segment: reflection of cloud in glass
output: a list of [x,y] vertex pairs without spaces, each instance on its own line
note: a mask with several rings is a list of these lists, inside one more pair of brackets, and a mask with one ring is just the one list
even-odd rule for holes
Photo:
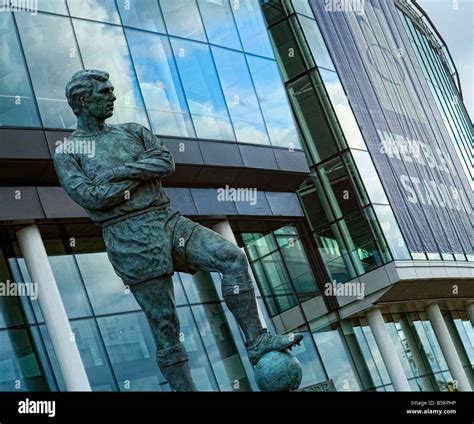
[[107,71],[110,75],[110,80],[114,85],[116,98],[114,116],[108,121],[112,123],[136,122],[148,126],[141,98],[139,92],[138,84],[133,71],[125,39],[122,28],[103,24],[78,20],[74,20],[74,26],[85,67]]
[[228,116],[226,105],[208,46],[190,41],[178,39],[171,39],[171,43],[179,71],[195,126],[198,137],[228,140],[235,140]]
[[314,333],[313,335],[316,345],[321,356],[329,377],[334,380],[334,383],[338,391],[358,391],[360,388],[351,365],[349,358],[343,345],[338,330],[332,330]]
[[241,50],[241,47],[230,5],[227,0],[204,0],[198,2],[198,3],[209,40],[211,43],[235,49]]
[[351,108],[338,77],[335,72],[320,69],[320,73],[323,80],[330,99],[345,136],[347,142],[350,147],[366,149],[365,144]]
[[68,0],[68,4],[71,16],[74,16],[88,19],[119,24],[121,22],[115,6],[115,0]]
[[143,96],[151,121],[152,127],[155,133],[165,135],[188,136],[195,136],[192,126],[175,64],[167,38],[156,34],[145,33],[127,29],[126,33]]
[[285,147],[292,145],[296,148],[301,148],[301,146],[290,107],[276,63],[272,60],[247,56],[248,61],[260,104],[269,133],[272,144],[276,146]]
[[80,254],[75,256],[81,276],[86,286],[89,297],[95,313],[100,314],[114,313],[132,310],[138,310],[139,308],[132,293],[125,293],[124,285],[121,279],[115,273],[107,257],[107,253],[100,253],[96,253]]
[[238,29],[245,51],[252,53],[274,58],[274,54],[270,43],[268,33],[262,15],[258,0],[240,0],[236,1],[232,1],[231,4],[236,4],[232,8]]
[[[28,81],[28,77],[26,69],[21,53],[19,42],[10,13],[0,13],[0,51],[2,51],[2,55],[0,55],[0,125],[10,125],[39,126],[38,117],[35,110],[32,93]],[[16,102],[20,99],[20,103]]]
[[206,38],[198,9],[195,0],[161,0],[160,3],[169,34],[180,36],[186,38],[194,39],[202,41],[206,41]]
[[212,51],[230,115],[234,125],[238,141],[244,142],[270,144],[268,138],[256,95],[253,86],[246,63],[244,54],[216,47],[212,47]]
[[44,126],[56,128],[71,128],[75,125],[76,119],[67,103],[64,92],[65,86],[70,77],[77,71],[82,69],[78,49],[73,34],[71,25],[68,18],[40,13],[34,16],[27,13],[17,13],[16,18],[29,68],[34,71],[30,73]]
[[388,204],[388,201],[376,170],[370,155],[366,152],[355,150],[353,150],[352,153],[358,170],[360,174],[365,187],[369,195],[371,202],[376,203]]

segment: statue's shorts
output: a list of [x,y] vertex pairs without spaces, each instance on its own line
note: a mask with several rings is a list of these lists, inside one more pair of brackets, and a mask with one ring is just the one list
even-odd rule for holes
[[199,224],[182,216],[170,207],[164,209],[155,209],[135,215],[111,224],[103,226],[103,237],[106,245],[108,257],[116,272],[125,284],[132,285],[166,275],[172,275],[175,270],[192,274],[198,271],[186,264],[186,246],[193,232]]

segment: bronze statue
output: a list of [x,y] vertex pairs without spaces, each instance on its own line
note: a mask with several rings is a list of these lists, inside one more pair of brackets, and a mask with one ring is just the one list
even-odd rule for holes
[[[243,331],[250,361],[254,366],[265,353],[272,351],[285,351],[301,341],[303,334],[273,335],[263,328],[258,315],[254,289],[249,274],[246,256],[239,248],[213,231],[182,216],[170,207],[170,202],[162,188],[161,179],[174,172],[175,166],[170,150],[149,130],[138,124],[106,125],[105,120],[113,115],[115,97],[114,88],[107,72],[96,70],[81,70],[73,75],[66,87],[66,98],[77,118],[77,128],[68,139],[66,145],[57,147],[54,159],[55,167],[61,184],[70,197],[86,210],[93,222],[101,225],[108,256],[116,272],[129,287],[146,315],[156,343],[157,362],[164,376],[175,391],[195,391],[196,387],[192,379],[186,351],[179,338],[179,323],[175,303],[172,278],[173,271],[193,273],[199,270],[222,273],[222,297]],[[83,146],[86,141],[94,143],[94,155],[84,154]]]

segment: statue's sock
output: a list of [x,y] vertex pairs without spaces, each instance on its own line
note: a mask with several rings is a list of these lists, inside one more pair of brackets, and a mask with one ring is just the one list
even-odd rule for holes
[[248,346],[260,338],[261,335],[264,330],[259,317],[256,299],[255,292],[252,288],[251,290],[241,291],[237,294],[225,294],[223,297],[226,304],[244,333]]
[[183,361],[169,365],[159,367],[163,375],[173,389],[177,392],[191,392],[198,391],[192,378],[188,359],[187,361]]

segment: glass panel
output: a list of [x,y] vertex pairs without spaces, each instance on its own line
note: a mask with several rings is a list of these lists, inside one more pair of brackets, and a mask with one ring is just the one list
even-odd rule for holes
[[167,37],[134,30],[125,30],[143,96],[154,134],[165,135],[191,137],[195,136],[190,116],[187,108],[186,101],[179,79],[178,73]]
[[303,377],[299,388],[303,388],[318,383],[322,382],[327,380],[320,357],[316,351],[310,332],[303,332],[304,336],[300,346],[293,346],[291,353],[297,358],[301,365],[303,370]]
[[207,355],[200,336],[200,332],[192,315],[189,307],[180,307],[178,310],[179,319],[181,326],[181,335],[188,353],[192,375],[199,391],[218,391],[219,389]]
[[331,226],[316,232],[315,237],[319,252],[330,276],[332,281],[339,282],[344,282],[357,276],[355,272],[348,254],[345,248],[339,231],[334,224]]
[[366,146],[350,105],[339,78],[336,73],[322,69],[319,70],[319,71],[341,127],[348,145],[351,147],[365,150]]
[[215,44],[235,49],[241,50],[239,38],[230,6],[228,0],[198,0],[198,3],[202,16],[209,42]]
[[[92,314],[82,280],[73,257],[65,255],[57,256],[48,255],[48,259],[59,287],[64,304],[66,310],[69,318],[74,318],[88,316]],[[45,240],[45,245],[47,246],[47,240]]]
[[186,297],[183,286],[181,282],[181,277],[182,273],[174,273],[172,279],[173,279],[174,291],[176,305],[184,305],[189,303],[188,299]]
[[3,53],[0,57],[0,126],[8,125],[13,126],[38,127],[41,126],[34,101],[33,95],[30,84],[28,80],[28,75],[21,51],[20,45],[13,22],[11,13],[0,13],[0,49]]
[[249,252],[249,256],[251,260],[256,260],[265,255],[278,249],[275,239],[272,233],[267,234],[261,233],[243,233],[244,241]]
[[208,46],[184,40],[172,39],[171,42],[176,59],[198,138],[207,139],[236,140],[229,120],[224,97],[219,82]]
[[[19,296],[0,296],[0,328],[9,327],[25,324],[24,320],[22,307]],[[10,275],[5,259],[1,250],[0,251],[0,283],[4,284],[8,281],[14,281]]]
[[130,290],[126,290],[122,281],[115,273],[112,266],[109,261],[106,253],[91,253],[75,255],[78,267],[87,290],[95,314],[108,314],[140,309]]
[[356,213],[342,220],[338,223],[342,233],[351,253],[359,273],[367,272],[382,265],[389,260],[390,256],[385,245],[382,234],[379,228],[373,212],[370,208],[365,208],[362,213]]
[[213,370],[221,391],[249,391],[250,387],[249,382],[236,347],[233,337],[224,313],[220,304],[206,304],[208,305],[193,306],[192,311]]
[[[49,255],[48,258],[59,288],[67,314],[70,319],[87,316],[92,314],[87,298],[86,293],[79,274],[73,257],[65,255],[57,256],[53,256]],[[32,281],[23,258],[18,258],[18,262],[21,273],[22,281],[28,282]],[[36,317],[39,322],[45,322],[37,299],[31,299],[31,301]],[[45,240],[46,247],[52,241]]]
[[120,18],[116,9],[115,0],[67,0],[71,16],[98,21],[111,23],[120,24]]
[[116,88],[114,92],[116,96],[114,116],[108,120],[111,124],[135,122],[148,127],[148,124],[140,94],[138,83],[130,59],[128,49],[122,28],[113,26],[78,20],[74,20],[74,26],[85,67],[89,69],[101,69],[107,71],[110,75],[110,80]]
[[372,160],[369,154],[366,152],[358,150],[352,150],[351,152],[357,167],[358,172],[359,172],[370,199],[372,203],[388,204],[388,200]]
[[337,145],[328,122],[325,116],[325,109],[322,105],[317,95],[309,78],[305,76],[288,85],[288,92],[296,115],[311,154],[313,162],[317,163],[334,154],[338,151]]
[[16,19],[29,68],[34,70],[31,75],[37,101],[44,127],[53,128],[75,128],[76,119],[65,98],[64,91],[67,82],[73,74],[82,68],[81,62],[69,18],[39,13],[36,17],[26,13],[16,13]]
[[[319,290],[301,241],[293,236],[285,236],[285,244],[281,249],[282,255],[296,293],[300,295],[308,294],[307,298],[315,296]],[[278,243],[282,242],[283,236],[278,236]]]
[[[93,391],[117,391],[116,383],[110,368],[108,362],[94,319],[88,319],[86,320],[72,321],[71,326],[85,369]],[[45,325],[41,325],[40,330],[54,374],[62,391],[65,390],[64,379],[60,369],[55,352],[52,346],[50,336]]]
[[[305,211],[305,216],[308,220],[310,224],[312,229],[315,230],[329,222],[327,218],[317,190],[312,190],[306,191],[300,195],[301,202]],[[324,192],[322,195],[324,196]]]
[[238,141],[260,144],[269,144],[269,140],[247,66],[244,55],[240,53],[216,47],[212,47],[213,54],[225,97],[236,135]]
[[155,32],[166,33],[166,32],[163,20],[158,4],[157,0],[118,0],[117,4],[122,20],[123,25]]
[[291,280],[286,268],[282,257],[279,252],[275,252],[275,253],[268,255],[261,259],[261,263],[265,274],[267,278],[267,283],[270,284],[270,289],[281,312],[291,308],[297,304],[297,299],[294,295],[294,291],[291,284]]
[[360,387],[355,373],[353,369],[352,362],[347,352],[341,336],[338,330],[327,327],[317,332],[313,333],[313,337],[329,378],[333,380],[337,391],[359,391]]
[[160,0],[161,7],[168,31],[169,34],[191,39],[202,41],[206,41],[206,37],[198,8],[195,0]]
[[401,233],[397,222],[390,206],[374,205],[374,209],[386,240],[389,245],[392,255],[395,260],[410,260],[411,258],[403,237]]
[[16,330],[6,330],[0,331],[0,391],[48,391],[49,388],[42,373],[40,364],[36,354],[36,350],[31,340],[27,330],[21,329]]
[[310,17],[314,19],[314,15],[308,0],[291,0],[293,7],[296,12]]
[[56,13],[64,15],[68,15],[68,12],[66,6],[65,0],[51,0],[43,1],[45,0],[40,0],[36,2],[38,10],[41,11]]
[[261,58],[251,56],[247,56],[248,62],[260,104],[269,134],[272,145],[291,149],[296,148],[301,148],[301,145],[289,103],[276,62]]
[[299,20],[305,34],[306,39],[309,45],[315,61],[319,67],[323,67],[328,69],[335,70],[334,64],[331,59],[325,43],[317,24],[315,20],[308,18],[304,16],[299,16]]
[[468,317],[466,316],[462,317],[457,318],[453,317],[453,321],[460,338],[463,347],[469,359],[471,366],[474,370],[474,329]]
[[157,365],[155,355],[156,349],[154,340],[144,313],[132,313],[118,316],[98,318],[97,322],[115,375],[121,391],[170,391],[169,385],[164,385],[165,381]]
[[369,326],[354,326],[354,333],[363,357],[364,362],[368,369],[372,380],[373,387],[382,386],[391,382],[379,350]]
[[[285,272],[281,267],[281,258],[280,260],[280,264],[275,265],[270,263],[272,257],[266,257],[266,267],[262,266],[262,261],[259,261],[252,263],[252,268],[258,285],[263,297],[267,309],[270,316],[273,316],[286,310],[296,305],[297,301],[296,297],[288,286],[288,277]],[[279,270],[282,274],[278,274]]]
[[338,218],[359,209],[359,204],[357,200],[360,196],[355,191],[353,184],[341,159],[342,158],[335,158],[319,168],[319,173],[327,195],[335,213],[335,217]]
[[231,2],[232,7],[238,29],[244,49],[247,52],[269,57],[273,59],[274,56],[268,36],[266,27],[259,4],[259,0],[240,0]]
[[285,82],[305,72],[306,68],[299,48],[290,26],[289,22],[285,20],[273,26],[269,30],[272,43],[279,64],[281,64],[281,70]]
[[209,273],[203,272],[199,272],[193,275],[183,273],[179,273],[182,283],[190,304],[197,303],[201,303],[219,300],[217,292]]

